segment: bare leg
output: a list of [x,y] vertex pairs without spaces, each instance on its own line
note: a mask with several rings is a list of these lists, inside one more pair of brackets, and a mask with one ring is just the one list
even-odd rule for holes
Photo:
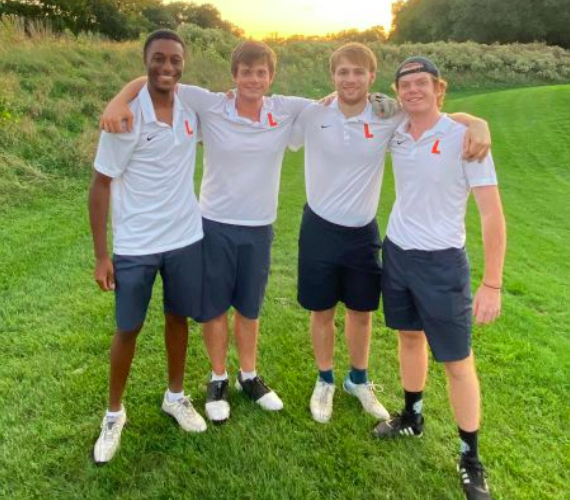
[[427,344],[425,334],[419,331],[400,331],[399,336],[399,346],[400,368],[401,379],[403,387],[406,391],[413,392],[419,392],[423,391],[425,387],[428,369]]
[[236,309],[234,321],[234,330],[241,371],[251,372],[256,370],[257,345],[259,333],[259,319],[252,320],[242,316]]
[[115,412],[121,410],[121,402],[134,355],[136,346],[136,339],[143,325],[133,331],[127,332],[116,331],[112,341],[110,353],[110,372],[109,395],[109,410]]
[[335,308],[322,311],[315,311],[311,312],[310,327],[315,359],[318,369],[322,371],[333,369],[333,362],[335,338],[335,327],[334,322],[335,312]]
[[228,335],[227,312],[214,319],[203,324],[202,331],[206,349],[212,365],[212,369],[215,374],[220,375],[224,374],[226,370],[226,358],[228,346]]
[[475,367],[473,353],[467,358],[460,361],[444,363],[447,375],[450,400],[454,413],[457,425],[464,431],[471,432],[478,430],[480,421],[480,394],[479,383]]
[[345,326],[345,336],[349,352],[352,367],[362,370],[368,369],[369,352],[372,324],[372,312],[363,312],[346,309]]
[[168,370],[169,390],[174,393],[178,393],[183,391],[183,383],[185,367],[188,339],[188,323],[185,317],[169,314],[165,314],[165,342],[167,354]]

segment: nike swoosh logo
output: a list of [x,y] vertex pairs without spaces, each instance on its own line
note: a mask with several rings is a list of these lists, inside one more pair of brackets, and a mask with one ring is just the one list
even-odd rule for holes
[[325,129],[331,127],[331,125],[321,125],[321,129]]
[[147,136],[147,141],[150,141],[159,135],[158,133],[155,134]]
[[396,141],[396,143],[397,145],[401,145],[404,141],[404,140],[400,141]]

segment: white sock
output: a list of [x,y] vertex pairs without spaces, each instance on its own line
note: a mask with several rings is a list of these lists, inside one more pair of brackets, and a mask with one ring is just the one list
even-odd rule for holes
[[106,415],[107,419],[115,420],[122,416],[124,413],[124,408],[121,408],[121,410],[113,412],[109,410],[106,411]]
[[242,380],[249,380],[254,379],[257,375],[256,369],[250,372],[247,372],[240,369],[241,377]]
[[216,373],[212,371],[211,374],[211,380],[212,382],[223,381],[228,379],[228,375],[226,370],[222,375],[217,375]]
[[168,388],[167,393],[167,399],[169,403],[173,403],[184,397],[184,391],[178,392],[179,393],[175,393],[171,392]]

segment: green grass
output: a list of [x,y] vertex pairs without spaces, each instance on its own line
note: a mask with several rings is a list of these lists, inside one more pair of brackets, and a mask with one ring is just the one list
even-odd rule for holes
[[[3,207],[0,231],[0,402],[0,497],[12,500],[40,498],[70,499],[334,499],[452,500],[462,498],[454,469],[457,441],[441,367],[432,362],[425,403],[428,431],[422,440],[375,442],[368,433],[374,421],[361,412],[356,402],[338,390],[333,419],[329,426],[312,422],[307,407],[315,376],[305,313],[295,302],[297,233],[304,199],[302,154],[287,154],[284,166],[271,278],[263,312],[259,370],[284,398],[285,410],[279,414],[268,414],[231,391],[232,419],[225,427],[210,427],[204,435],[185,435],[159,410],[166,376],[159,285],[140,341],[125,400],[130,419],[120,451],[111,465],[95,467],[89,457],[106,403],[109,345],[114,325],[112,295],[100,293],[92,281],[92,257],[86,210],[87,177],[52,177],[29,195]],[[568,500],[567,472],[570,468],[568,393],[570,376],[569,306],[570,258],[570,155],[568,111],[570,104],[570,85],[454,97],[447,106],[489,118],[509,231],[503,315],[497,325],[475,329],[474,342],[483,389],[484,417],[481,448],[497,500]],[[401,407],[395,334],[383,327],[380,313],[375,318],[370,370],[372,378],[383,387],[382,400],[391,411]],[[192,325],[186,385],[201,411],[208,364],[197,326]],[[482,259],[478,215],[471,205],[467,222],[474,284],[481,275]],[[392,177],[388,170],[379,217],[383,228],[393,199]],[[339,379],[349,363],[339,320],[336,366]],[[234,375],[238,364],[232,346],[229,371]]]

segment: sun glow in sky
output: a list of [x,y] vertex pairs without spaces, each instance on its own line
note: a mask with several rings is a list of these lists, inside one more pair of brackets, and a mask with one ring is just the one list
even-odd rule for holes
[[229,21],[245,30],[247,35],[256,38],[261,38],[271,33],[277,33],[281,36],[287,36],[295,34],[310,35],[322,35],[352,28],[365,29],[378,25],[383,25],[388,32],[391,22],[391,8],[392,0],[209,0],[203,1],[195,0],[197,4],[210,3],[217,7],[225,20]]

